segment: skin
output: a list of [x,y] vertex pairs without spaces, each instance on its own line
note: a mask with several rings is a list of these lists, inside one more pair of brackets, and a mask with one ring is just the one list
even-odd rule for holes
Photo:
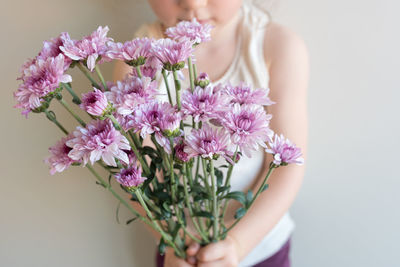
[[[269,187],[256,201],[240,222],[231,230],[225,240],[210,244],[202,248],[197,243],[191,243],[187,251],[189,258],[185,261],[176,257],[169,247],[166,252],[165,267],[183,267],[194,266],[205,267],[236,266],[263,238],[276,224],[292,204],[302,184],[305,166],[290,165],[276,169],[268,181]],[[281,25],[271,22],[268,26],[264,40],[264,59],[267,65],[270,78],[269,86],[270,90],[270,98],[278,103],[268,107],[268,112],[274,115],[270,126],[277,133],[282,133],[302,149],[303,157],[307,163],[307,92],[309,72],[308,52],[303,40],[296,33]],[[196,50],[197,65],[199,70],[207,72],[212,80],[219,79],[230,66],[235,52],[241,0],[148,0],[156,15],[165,27],[173,26],[181,20],[195,17],[199,20],[205,20],[215,26],[213,32],[212,41],[200,45]],[[253,192],[258,189],[268,170],[268,165],[272,160],[270,154],[265,154],[263,167],[259,172],[251,188]],[[117,63],[115,70],[114,79],[121,79],[131,69],[122,63]],[[235,210],[239,207],[237,203],[231,202],[228,208],[227,218],[232,218]],[[143,209],[137,204],[135,208],[144,214]],[[228,220],[225,224],[229,225],[234,222]],[[206,56],[212,53],[213,57]],[[160,236],[153,231],[154,235]]]

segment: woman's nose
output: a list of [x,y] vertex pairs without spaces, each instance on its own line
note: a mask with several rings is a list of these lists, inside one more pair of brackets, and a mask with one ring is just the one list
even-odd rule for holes
[[179,3],[181,7],[185,9],[192,10],[197,9],[203,7],[207,5],[208,0],[179,0]]

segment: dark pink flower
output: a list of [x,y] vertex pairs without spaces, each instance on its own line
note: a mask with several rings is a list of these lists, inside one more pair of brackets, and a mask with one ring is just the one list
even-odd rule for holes
[[87,93],[82,95],[82,102],[79,106],[90,114],[96,116],[101,116],[105,113],[108,106],[108,102],[106,97],[104,93],[98,89],[94,88],[94,91]]
[[273,104],[276,102],[271,101],[268,96],[269,92],[269,89],[264,89],[262,88],[253,90],[243,82],[238,86],[234,86],[227,84],[224,88],[224,93],[231,97],[231,103],[248,104],[255,104],[268,106]]
[[91,35],[87,36],[80,40],[73,40],[67,35],[61,37],[64,46],[60,46],[60,50],[64,52],[64,54],[73,60],[80,61],[85,61],[88,68],[91,72],[95,68],[96,62],[99,57],[105,55],[108,50],[107,43],[113,39],[106,36],[109,30],[108,26],[104,27],[99,26],[97,30],[92,33]]
[[187,153],[190,157],[200,156],[204,158],[211,159],[218,157],[220,155],[224,157],[228,161],[233,164],[232,159],[230,158],[233,154],[232,150],[232,146],[230,142],[230,137],[226,130],[222,128],[213,128],[209,125],[207,123],[203,123],[202,129],[192,129],[191,134],[186,137],[186,145],[183,152]]
[[301,149],[296,147],[290,140],[285,138],[282,134],[279,137],[276,133],[273,140],[269,144],[269,148],[266,149],[266,152],[271,154],[275,157],[273,163],[278,166],[283,165],[294,163],[298,165],[302,165],[304,163],[304,159],[302,157]]
[[178,23],[175,27],[171,27],[166,30],[166,35],[171,38],[177,41],[181,41],[188,40],[194,45],[201,44],[199,43],[210,41],[211,39],[211,31],[213,26],[209,24],[205,24],[203,25],[196,20],[194,17],[192,21],[182,21]]
[[189,56],[191,56],[193,52],[192,44],[188,41],[177,42],[173,40],[169,39],[160,39],[153,44],[153,48],[154,54],[163,64],[164,68],[168,70],[178,70],[184,67],[185,63]]
[[29,65],[25,64],[22,77],[20,78],[23,82],[14,94],[14,96],[19,103],[13,107],[22,108],[23,110],[22,114],[27,115],[32,110],[41,106],[45,96],[54,91],[60,86],[60,83],[67,83],[72,81],[72,76],[65,74],[64,61],[64,54],[60,54],[56,57],[50,57],[45,60],[39,59],[35,60],[33,64]]
[[209,85],[210,81],[209,76],[208,77],[207,73],[203,72],[195,79],[195,85],[197,86],[201,86],[199,87],[204,88]]
[[185,145],[183,142],[181,142],[176,145],[175,145],[174,149],[175,153],[175,157],[179,160],[183,162],[187,162],[192,158],[184,151]]
[[140,168],[136,166],[129,166],[128,168],[120,170],[120,173],[115,174],[116,179],[120,184],[129,189],[132,189],[141,185],[147,178],[141,176],[142,172]]
[[112,123],[109,119],[104,120],[95,120],[91,122],[84,128],[80,126],[73,132],[74,138],[66,142],[66,145],[73,149],[69,152],[69,157],[75,160],[83,160],[85,166],[89,160],[93,164],[101,158],[108,165],[113,166],[117,166],[115,159],[116,158],[127,164],[129,161],[128,157],[124,150],[130,150],[131,148],[128,141],[119,131],[115,129]]
[[182,92],[182,110],[185,115],[190,115],[194,117],[195,122],[204,121],[209,120],[207,119],[215,118],[219,111],[223,110],[226,107],[228,99],[219,92],[215,93],[210,85],[204,88],[196,87],[192,94],[190,88]]
[[128,65],[134,66],[143,65],[150,56],[152,56],[152,43],[154,40],[144,37],[146,38],[137,38],[130,41],[125,42],[124,44],[120,43],[115,43],[111,42],[108,44],[109,48],[106,54],[109,58],[113,59],[117,59],[125,61]]
[[230,134],[232,143],[238,145],[240,149],[246,156],[251,157],[251,151],[256,151],[261,146],[266,147],[265,142],[270,141],[273,135],[273,131],[269,127],[269,122],[272,116],[266,113],[263,107],[258,105],[240,105],[236,103],[232,108],[232,109],[224,113],[220,119],[220,122],[223,126]]
[[73,138],[73,137],[74,136],[70,135],[68,137],[64,137],[53,146],[49,148],[49,152],[52,155],[45,159],[45,163],[49,164],[51,168],[50,170],[50,174],[53,175],[57,172],[61,172],[68,168],[71,164],[78,162],[70,158],[68,155],[71,150],[71,148],[66,145],[67,141]]
[[111,91],[104,92],[107,98],[113,105],[116,109],[118,113],[125,116],[130,114],[140,105],[154,100],[157,93],[157,82],[152,80],[148,77],[144,77],[140,78],[133,76],[128,76],[122,81],[117,81],[117,83],[109,87]]

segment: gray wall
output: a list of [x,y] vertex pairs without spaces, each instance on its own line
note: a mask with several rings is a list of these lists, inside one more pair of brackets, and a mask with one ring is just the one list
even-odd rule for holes
[[[400,64],[399,3],[393,0],[371,1],[325,1],[307,0],[303,1],[285,0],[274,12],[278,21],[289,26],[302,35],[309,47],[311,60],[311,78],[309,91],[310,137],[308,168],[303,186],[291,211],[297,225],[293,240],[292,256],[295,267],[380,266],[398,266],[395,255],[399,235],[400,216],[398,212],[400,176],[396,167],[400,147],[399,104]],[[66,31],[76,38],[89,33],[99,25],[109,25],[114,40],[123,41],[129,39],[139,24],[155,19],[146,2],[141,0],[98,0],[76,1],[42,0],[32,1],[24,0],[2,1],[0,21],[2,61],[0,65],[3,85],[0,101],[2,121],[1,141],[0,232],[0,266],[105,266],[152,266],[155,242],[139,222],[125,227],[123,222],[130,218],[129,213],[121,208],[121,225],[115,221],[116,200],[95,183],[89,172],[82,168],[72,168],[61,174],[50,176],[46,165],[41,162],[47,155],[47,149],[61,137],[60,132],[41,115],[31,114],[27,121],[15,108],[12,93],[18,86],[16,79],[19,68],[26,58],[34,56],[41,47],[41,42]],[[76,125],[62,109],[54,105],[54,109],[70,130]],[[88,83],[73,71],[77,92],[84,92]],[[110,78],[112,66],[104,66],[105,75]]]

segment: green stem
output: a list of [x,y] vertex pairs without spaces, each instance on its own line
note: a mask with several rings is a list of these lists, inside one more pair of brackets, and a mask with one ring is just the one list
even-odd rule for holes
[[213,161],[214,160],[210,159],[211,170],[210,171],[211,175],[212,189],[212,194],[213,210],[213,214],[214,218],[213,223],[213,239],[214,241],[218,241],[219,239],[219,212],[217,194],[217,186],[216,179],[214,173],[214,168]]
[[69,134],[67,130],[57,121],[55,114],[53,111],[48,111],[47,109],[43,112],[45,112],[47,118],[51,121],[63,132],[67,135]]
[[141,147],[140,141],[139,140],[136,134],[131,131],[133,130],[129,130],[128,133],[132,139],[138,149],[142,148]]
[[94,80],[94,79],[89,72],[81,63],[78,63],[76,64],[81,71],[90,81],[92,85],[93,86],[99,89],[102,87]]
[[140,67],[141,66],[136,66],[136,71],[139,78],[142,78],[142,73]]
[[197,78],[197,68],[195,64],[193,64],[193,73],[195,78]]
[[139,189],[136,189],[134,192],[143,208],[145,209],[147,215],[151,221],[154,227],[161,235],[165,241],[169,243],[170,246],[174,248],[175,252],[182,258],[186,257],[185,256],[185,253],[178,249],[167,234],[163,231],[154,218],[152,214],[149,210],[145,202],[142,197],[141,193]]
[[[192,221],[197,231],[200,235],[207,243],[209,242],[208,238],[199,227],[199,226],[195,220],[193,214],[192,206],[191,206],[189,198],[188,189],[187,191],[188,185],[186,180],[186,176],[188,176],[188,167],[186,162],[183,167],[184,167],[184,170],[185,174],[183,175],[183,179],[185,198],[186,204],[188,208],[190,216],[190,218]],[[201,240],[197,241],[197,240],[195,241],[201,244]]]
[[71,87],[66,83],[62,83],[62,86],[70,93],[73,98],[72,102],[78,105],[81,104],[81,100],[80,99],[75,93]]
[[[231,174],[232,174],[233,169],[234,165],[232,164],[230,164],[227,174],[227,178],[224,185],[225,187],[229,185],[230,185]],[[229,201],[225,200],[222,213],[222,218],[224,218],[226,211],[228,202]],[[238,146],[237,146],[233,157],[233,161],[235,162],[238,150]]]
[[176,100],[178,108],[178,110],[181,110],[181,106],[180,95],[181,85],[180,80],[179,80],[177,75],[177,71],[173,71],[174,80],[176,95]]
[[84,127],[86,126],[86,123],[76,114],[74,112],[69,106],[63,99],[58,99],[58,100],[61,104],[75,119]]
[[188,59],[189,73],[190,82],[191,92],[193,93],[195,87],[194,82],[195,77],[193,77],[193,67],[191,55]]
[[110,118],[117,129],[118,130],[123,134],[130,144],[134,152],[136,157],[139,161],[143,169],[145,176],[147,176],[151,173],[147,163],[142,157],[134,143],[131,141],[122,128],[119,124],[118,122],[112,114],[111,114],[107,116]]
[[170,91],[169,83],[168,82],[167,75],[165,69],[162,69],[162,73],[164,81],[167,91],[169,102],[172,106],[172,99]]
[[108,88],[103,76],[98,65],[96,65],[95,68],[95,70],[103,86],[104,90],[104,91],[108,91]]
[[[257,192],[253,198],[250,202],[247,207],[247,209],[249,209],[259,195],[262,191],[262,190],[268,179],[272,173],[273,171],[276,167],[275,165],[272,165],[269,169],[268,173],[267,173],[265,178],[264,179],[262,184],[259,188]],[[225,232],[226,233],[230,231],[244,216],[235,221]]]

